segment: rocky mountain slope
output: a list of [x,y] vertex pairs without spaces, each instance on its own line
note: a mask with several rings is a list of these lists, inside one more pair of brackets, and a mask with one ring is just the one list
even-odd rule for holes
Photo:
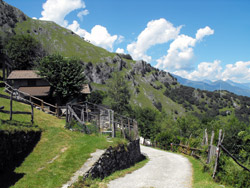
[[8,40],[8,36],[16,34],[28,34],[39,40],[45,50],[50,54],[55,53],[59,53],[66,57],[76,57],[82,60],[82,64],[85,68],[85,75],[93,89],[97,89],[106,90],[106,83],[112,80],[112,72],[119,72],[124,77],[128,83],[131,95],[131,105],[138,105],[144,107],[148,107],[165,111],[175,117],[189,113],[208,115],[215,116],[219,115],[224,116],[232,113],[239,114],[243,119],[247,120],[250,113],[250,98],[238,96],[228,92],[224,92],[218,95],[218,92],[209,92],[180,85],[175,77],[168,73],[157,69],[144,61],[134,61],[130,55],[111,53],[102,48],[93,45],[83,39],[73,32],[58,25],[53,22],[35,20],[28,17],[19,10],[7,4],[0,0],[1,25],[2,24],[0,35],[4,40]]

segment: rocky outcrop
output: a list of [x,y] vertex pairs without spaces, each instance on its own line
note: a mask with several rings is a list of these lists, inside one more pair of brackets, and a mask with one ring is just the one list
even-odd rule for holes
[[7,33],[12,34],[14,33],[13,27],[14,28],[16,23],[19,22],[25,21],[28,18],[23,12],[16,8],[8,4],[1,0],[0,1],[0,30]]
[[115,71],[122,71],[123,68],[126,68],[127,63],[119,56],[115,56],[113,59],[109,57],[107,58],[105,58],[105,62],[99,63],[95,65],[94,64],[90,62],[85,65],[85,69],[84,74],[85,74],[88,81],[100,84],[105,84],[107,79],[111,78],[112,73]]

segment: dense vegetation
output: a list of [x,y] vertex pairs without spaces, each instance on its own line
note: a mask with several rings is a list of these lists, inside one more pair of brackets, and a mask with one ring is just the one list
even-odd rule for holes
[[14,66],[13,68],[17,70],[23,70],[30,69],[34,66],[34,62],[39,60],[41,58],[46,54],[42,47],[42,46],[39,41],[36,40],[36,39],[29,35],[15,35],[9,39],[5,47],[5,51],[6,50],[9,57],[12,61]]
[[70,100],[77,97],[80,93],[82,89],[85,82],[85,76],[83,73],[83,68],[79,60],[76,59],[66,58],[60,55],[50,55],[43,58],[37,63],[37,67],[36,67],[39,72],[37,73],[40,75],[51,84],[51,92],[51,97],[53,93],[55,97],[58,105],[64,104]]

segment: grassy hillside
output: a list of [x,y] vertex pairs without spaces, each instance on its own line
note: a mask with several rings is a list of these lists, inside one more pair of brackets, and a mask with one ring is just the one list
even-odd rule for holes
[[[20,167],[15,170],[15,173],[25,175],[13,187],[23,188],[32,187],[50,187],[52,188],[59,187],[68,181],[74,172],[78,170],[86,160],[90,157],[90,153],[94,152],[97,148],[102,149],[107,148],[110,144],[115,145],[120,141],[116,140],[112,143],[108,143],[105,137],[92,135],[83,135],[82,133],[69,131],[64,128],[65,120],[57,118],[35,109],[35,124],[39,126],[43,131],[41,138],[31,154],[27,157]],[[30,106],[14,102],[13,105],[13,110],[26,111],[30,111]],[[29,122],[31,118],[26,115],[13,115],[13,120],[24,122]],[[9,110],[9,100],[0,98],[0,104],[4,106],[6,110]],[[0,113],[0,120],[9,120],[9,115]],[[7,95],[6,94],[1,87],[0,89],[0,93]]]
[[16,34],[29,34],[41,42],[46,51],[51,54],[54,53],[59,53],[66,57],[79,57],[82,61],[87,62],[91,61],[92,63],[103,62],[105,57],[109,57],[113,58],[115,54],[109,52],[102,48],[93,45],[71,31],[62,27],[58,25],[53,22],[30,19],[29,17],[26,21],[17,23],[15,29]]
[[240,97],[231,93],[225,92],[221,95],[216,92],[208,92],[182,86],[168,73],[163,74],[163,72],[153,67],[146,63],[139,63],[130,59],[127,59],[115,53],[111,53],[104,49],[93,45],[71,31],[58,25],[53,22],[37,20],[32,19],[28,17],[18,22],[12,28],[15,34],[29,34],[38,40],[49,54],[59,53],[66,57],[76,57],[82,60],[85,68],[85,73],[93,89],[106,90],[107,87],[106,82],[112,82],[112,74],[117,71],[124,76],[128,83],[131,96],[130,104],[133,106],[149,107],[155,109],[160,107],[169,114],[175,117],[182,116],[188,113],[199,115],[212,117],[219,116],[226,116],[230,113],[235,113],[240,120],[249,121],[250,107],[249,98],[245,97]]

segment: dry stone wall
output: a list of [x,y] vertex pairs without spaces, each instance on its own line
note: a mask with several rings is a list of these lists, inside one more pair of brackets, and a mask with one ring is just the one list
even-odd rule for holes
[[118,170],[121,170],[127,168],[144,159],[145,159],[145,156],[141,154],[139,140],[137,140],[130,142],[127,146],[123,145],[119,145],[119,146],[114,148],[110,147],[106,151],[93,166],[84,176],[83,179],[84,180],[88,177],[96,178],[100,178],[102,179],[105,177]]

